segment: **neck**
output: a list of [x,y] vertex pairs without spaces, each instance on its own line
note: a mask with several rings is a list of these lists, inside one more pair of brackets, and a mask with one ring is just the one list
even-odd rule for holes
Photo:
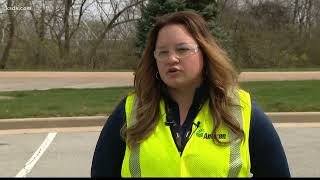
[[169,93],[173,100],[177,102],[179,107],[180,121],[180,125],[184,125],[182,124],[184,123],[190,107],[192,103],[196,88],[175,89],[170,88],[172,89],[169,89]]
[[177,102],[179,105],[184,107],[190,105],[191,105],[196,88],[191,88],[179,89],[169,88],[169,93],[173,100]]

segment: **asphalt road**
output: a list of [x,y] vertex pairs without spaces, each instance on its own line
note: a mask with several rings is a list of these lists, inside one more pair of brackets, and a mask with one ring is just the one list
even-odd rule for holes
[[[134,77],[132,72],[22,72],[0,72],[0,91],[32,90],[44,90],[54,88],[91,88],[108,87],[129,86],[133,86],[133,77]],[[242,72],[239,77],[239,81],[270,81],[293,80],[320,80],[320,72],[316,71],[312,72]]]
[[[42,154],[35,164],[26,175],[26,177],[89,177],[92,158],[96,143],[101,127],[87,129],[79,129],[73,128],[59,131],[46,150],[43,149]],[[293,177],[320,177],[320,159],[319,155],[320,149],[320,123],[311,127],[285,123],[286,124],[274,124],[277,130],[285,150],[288,160],[290,170]],[[1,132],[0,137],[0,177],[16,177],[30,159],[37,159],[33,156],[50,132],[58,131],[60,130],[43,130],[43,132],[38,130],[22,134],[16,131]]]

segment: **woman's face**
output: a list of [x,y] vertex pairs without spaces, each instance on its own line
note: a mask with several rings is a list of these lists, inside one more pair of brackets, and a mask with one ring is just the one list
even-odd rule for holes
[[155,55],[157,66],[159,71],[160,77],[166,85],[170,88],[195,88],[201,85],[202,79],[203,60],[203,56],[201,50],[197,48],[197,43],[196,41],[183,25],[174,25],[166,25],[159,31],[156,44]]

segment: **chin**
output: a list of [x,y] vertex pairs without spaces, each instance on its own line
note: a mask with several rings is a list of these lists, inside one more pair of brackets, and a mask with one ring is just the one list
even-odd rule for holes
[[173,89],[185,87],[185,83],[177,81],[166,81],[165,84],[170,88],[175,88]]

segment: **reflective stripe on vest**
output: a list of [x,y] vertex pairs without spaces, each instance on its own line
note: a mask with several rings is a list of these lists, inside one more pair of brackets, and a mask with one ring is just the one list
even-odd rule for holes
[[[140,165],[139,160],[140,162],[140,144],[139,144],[133,148],[131,152],[129,162],[130,172],[133,178],[134,177],[141,177],[141,172]],[[136,122],[136,118],[135,120],[136,114],[136,110],[138,102],[138,101],[135,100],[133,103],[133,108],[131,112],[131,119],[128,123],[128,120],[127,122],[129,126],[129,127]]]
[[[240,171],[242,164],[240,152],[240,143],[241,143],[240,139],[237,139],[235,142],[230,145],[230,152],[231,150],[230,157],[230,168],[229,172],[228,177],[237,177]],[[232,110],[233,116],[237,119],[239,123],[241,128],[243,127],[243,121],[241,111],[241,107],[239,106],[234,106]],[[235,103],[236,104],[240,104],[240,99],[236,92],[232,92],[233,99]],[[234,139],[235,137],[233,133],[231,133],[231,139]]]
[[[248,140],[249,132],[251,108],[251,103],[249,94],[241,90],[233,97],[234,102],[242,106],[234,106],[232,110],[233,115],[239,122],[245,133],[245,142],[239,139],[234,141],[229,145],[222,146],[214,144],[210,138],[210,134],[213,126],[213,120],[209,110],[207,101],[196,117],[195,122],[200,121],[201,123],[199,129],[192,136],[188,142],[181,156],[180,155],[173,141],[169,127],[164,125],[165,119],[164,102],[160,101],[160,119],[154,133],[143,142],[132,149],[126,148],[125,157],[123,161],[122,172],[122,176],[131,177],[146,177],[150,176],[177,177],[183,177],[202,176],[206,177],[210,176],[215,177],[248,177],[250,169],[250,160]],[[129,126],[135,122],[135,110],[137,105],[133,94],[127,97],[126,107],[127,123]],[[222,124],[223,127],[218,130],[218,138],[220,134],[223,141],[235,138],[234,132]],[[196,130],[194,126],[192,130],[194,132]]]

